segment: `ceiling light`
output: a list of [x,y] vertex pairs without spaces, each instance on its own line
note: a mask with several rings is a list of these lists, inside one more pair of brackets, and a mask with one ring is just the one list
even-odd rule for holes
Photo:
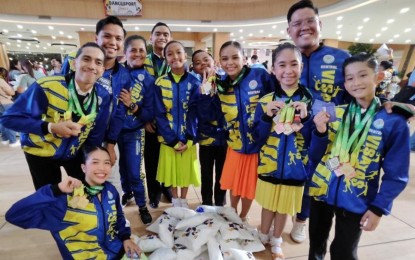
[[277,25],[273,25],[272,28],[275,29],[277,28]]
[[234,33],[230,33],[230,36],[234,36]]
[[367,22],[371,19],[368,17],[367,17],[363,19],[363,22]]
[[407,28],[403,31],[406,33],[411,31],[412,29],[411,28]]
[[49,31],[50,30],[53,30],[55,28],[52,26],[48,26]]
[[46,44],[49,46],[51,46],[51,44],[49,43]]
[[10,42],[6,42],[7,45],[11,45],[11,43]]
[[238,37],[242,40],[245,38],[242,36]]
[[67,36],[68,39],[72,39],[72,36],[70,35]]
[[64,50],[64,48],[62,47],[59,49]]
[[358,32],[357,35],[357,36],[361,36],[362,34],[362,32]]
[[36,45],[36,48],[40,48],[40,46],[38,45]]
[[341,40],[342,38],[341,34],[340,36],[339,34],[338,39]]
[[247,42],[243,41],[242,40],[242,44],[245,44]]
[[400,36],[399,34],[396,34],[392,37],[397,38],[401,37]]
[[35,34],[38,32],[35,30],[31,30],[32,33]]
[[343,18],[344,17],[340,16],[336,18],[337,21],[341,21]]
[[21,45],[19,44],[15,45],[18,47],[21,47]]
[[5,33],[6,33],[10,32],[6,29],[1,30]]
[[20,29],[23,29],[23,26],[22,25],[18,25],[16,26]]
[[26,44],[29,46],[32,44],[29,42]]
[[191,31],[191,28],[189,27],[185,29],[188,31]]
[[341,31],[336,31],[336,34],[339,35],[341,34]]
[[46,50],[48,48],[44,47],[42,48]]
[[396,20],[392,19],[388,19],[387,22],[387,24],[390,24],[394,22]]
[[382,27],[381,30],[383,31],[385,31],[389,28],[387,27]]
[[213,31],[216,32],[219,30],[216,28],[214,28]]
[[281,30],[280,33],[283,34],[286,32],[283,30]]
[[62,41],[60,41],[60,44],[64,44],[64,42]]
[[63,31],[59,31],[59,34],[62,35],[65,33]]
[[16,36],[21,38],[23,36],[20,34],[16,34],[18,35]]
[[377,36],[377,38],[381,36],[380,32],[379,34],[378,32],[375,36],[376,38]]
[[363,26],[358,26],[357,29],[359,30],[363,29]]
[[355,41],[359,41],[359,37],[357,37],[356,36]]
[[86,29],[82,27],[80,28],[82,32],[83,31]]
[[139,30],[139,27],[137,26],[133,28],[136,30]]
[[248,35],[251,37],[254,35],[251,33]]
[[235,42],[237,40],[234,38],[231,40]]
[[51,38],[53,39],[57,39],[55,38],[57,37],[52,35]]
[[373,42],[375,40],[373,38],[369,40],[369,42]]
[[[16,40],[18,41],[16,42],[21,43],[21,40],[19,39]],[[9,37],[9,39],[10,39],[10,38]]]
[[239,32],[242,33],[243,31],[243,29],[239,29]]
[[259,33],[261,33],[261,34],[265,31],[261,29],[260,31],[259,29]]
[[412,41],[409,39],[404,42],[406,43],[410,43]]
[[344,26],[341,24],[340,24],[336,26],[338,27],[336,28],[340,29]]
[[27,47],[26,45],[26,49],[29,49],[28,45]]
[[394,41],[395,40],[391,39],[387,41],[390,43]]
[[401,14],[403,14],[409,11],[411,9],[409,8],[402,8],[400,11]]

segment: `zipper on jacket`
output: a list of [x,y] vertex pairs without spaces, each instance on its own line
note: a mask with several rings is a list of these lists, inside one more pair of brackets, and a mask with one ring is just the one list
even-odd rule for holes
[[[180,123],[180,112],[181,108],[180,103],[180,87],[179,83],[175,83],[173,84],[177,85],[177,118],[176,131],[178,139],[180,140],[180,132],[181,134],[180,128],[181,124]],[[173,119],[173,124],[174,122],[174,117]]]
[[[242,143],[243,149],[243,153],[247,154],[246,153],[247,148],[246,146],[248,145],[244,145],[244,141],[243,134],[244,132],[246,137],[246,134],[244,130],[244,121],[242,110],[240,105],[243,105],[241,97],[241,89],[240,84],[238,84],[239,88],[238,91],[239,101],[237,101],[238,116],[241,120],[240,121],[240,138]],[[234,88],[235,94],[237,90],[234,85]]]
[[344,176],[339,177],[337,179],[337,183],[336,187],[335,196],[334,206],[337,207],[338,196],[339,186],[340,188],[340,183]]
[[[284,145],[282,160],[282,168],[280,173],[280,177],[281,181],[283,179],[283,175],[285,163],[285,158],[287,143],[287,136],[284,134],[283,136],[285,140],[284,141]],[[280,139],[281,141],[281,138]]]

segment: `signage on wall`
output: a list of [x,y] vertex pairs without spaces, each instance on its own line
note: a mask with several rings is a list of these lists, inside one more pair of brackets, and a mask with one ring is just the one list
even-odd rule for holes
[[104,4],[105,10],[106,15],[123,16],[141,16],[142,14],[142,5],[141,0],[104,0]]

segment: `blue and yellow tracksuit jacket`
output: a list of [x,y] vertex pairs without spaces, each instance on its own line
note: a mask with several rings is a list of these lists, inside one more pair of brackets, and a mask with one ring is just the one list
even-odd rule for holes
[[335,48],[323,45],[319,45],[321,46],[308,57],[304,54],[302,55],[303,69],[300,80],[301,84],[308,87],[314,98],[327,102],[333,102],[337,105],[348,103],[350,97],[344,87],[344,79],[342,71],[342,66],[344,62],[350,55],[345,51]]
[[199,90],[200,82],[192,75],[186,72],[181,78],[179,83],[175,83],[173,76],[170,72],[156,80],[155,101],[156,107],[155,114],[157,125],[159,142],[173,147],[180,141],[185,144],[189,140],[196,141],[197,131],[197,104],[199,97]]
[[[358,155],[358,163],[355,169],[357,175],[349,180],[342,176],[338,177],[325,166],[332,148],[335,135],[343,118],[347,105],[336,107],[336,121],[328,124],[328,134],[320,135],[313,131],[309,154],[310,160],[319,161],[311,181],[309,191],[310,195],[329,204],[357,214],[363,214],[369,209],[377,215],[386,215],[390,213],[393,201],[405,187],[408,181],[410,153],[409,142],[409,129],[405,118],[397,114],[389,114],[383,109],[375,114],[366,139]],[[381,178],[381,168],[384,173]]]
[[[68,109],[68,103],[69,93],[67,86],[74,74],[70,74],[66,79],[64,76],[57,76],[45,77],[32,84],[16,101],[11,108],[5,112],[0,122],[6,127],[22,133],[21,137],[21,141],[24,151],[30,154],[41,157],[50,157],[53,159],[61,159],[66,160],[75,157],[83,144],[94,145],[101,145],[105,136],[105,126],[109,117],[110,97],[107,91],[95,83],[94,87],[98,100],[97,116],[94,122],[86,125],[82,127],[80,136],[72,136],[68,138],[63,138],[56,135],[48,133],[47,126],[49,122],[55,123],[62,119],[64,114]],[[73,115],[73,121],[77,123],[77,118]]]
[[112,102],[110,110],[110,118],[107,127],[106,137],[106,141],[110,143],[115,143],[121,130],[123,126],[124,121],[126,117],[127,109],[125,105],[119,100],[119,95],[122,89],[129,91],[133,86],[131,79],[130,74],[127,68],[126,68],[116,61],[115,66],[111,69],[105,70],[103,76],[97,80],[97,83],[106,89],[112,98]]
[[[271,77],[265,70],[257,68],[246,68],[245,74],[240,82],[234,86],[230,88],[224,93],[219,93],[219,97],[221,102],[221,108],[225,118],[226,124],[226,129],[228,133],[228,138],[227,142],[229,147],[235,151],[240,153],[249,154],[258,153],[260,146],[254,141],[253,134],[254,116],[257,103],[262,96],[271,92],[274,86],[272,83]],[[229,80],[228,76],[225,76],[225,80]]]
[[[266,106],[269,102],[281,100],[284,101],[289,98],[281,89],[283,95],[277,95],[274,93],[270,93],[261,98],[258,104],[255,112],[254,131],[254,138],[258,145],[262,146],[259,155],[258,174],[258,178],[264,181],[270,182],[274,184],[281,184],[291,186],[303,186],[308,177],[308,149],[311,137],[311,133],[313,128],[313,124],[311,115],[302,120],[303,127],[299,132],[295,132],[289,135],[282,134],[277,134],[274,129],[275,123],[272,118],[266,114]],[[305,93],[308,100],[308,109],[311,108],[312,97],[310,92],[300,85],[301,90],[299,89],[295,92],[291,98],[294,101],[300,101]]]
[[68,206],[68,202],[72,199],[71,195],[61,193],[57,185],[47,185],[42,187],[31,195],[15,203],[7,212],[5,217],[8,222],[25,229],[34,228],[46,230],[50,231],[57,244],[63,259],[115,259],[119,254],[123,247],[123,241],[130,238],[131,234],[130,228],[125,226],[126,223],[120,202],[119,194],[114,186],[107,181],[101,193],[101,201],[94,195],[85,209],[74,209]]
[[75,59],[77,51],[75,51],[70,53],[66,56],[61,68],[61,74],[64,75],[65,75],[71,72],[74,72],[75,70],[73,66],[73,60]]
[[[157,79],[159,77],[164,75],[169,71],[169,67],[166,62],[165,59],[160,58],[156,55],[153,53],[151,53],[146,56],[146,58],[144,62],[144,67],[147,72],[148,72]],[[163,67],[162,65],[164,62],[165,66]]]
[[226,144],[227,135],[225,127],[226,125],[225,119],[221,109],[221,103],[217,94],[212,96],[201,94],[197,103],[197,107],[198,131],[198,138],[197,139],[200,145],[209,146],[225,146]]
[[127,114],[123,125],[122,132],[131,132],[135,131],[144,127],[146,122],[152,121],[154,117],[154,97],[155,81],[154,77],[150,75],[147,71],[142,68],[138,69],[130,69],[131,81],[133,85],[131,92],[131,98],[134,103],[138,106],[138,110],[133,114],[131,111],[127,110]]

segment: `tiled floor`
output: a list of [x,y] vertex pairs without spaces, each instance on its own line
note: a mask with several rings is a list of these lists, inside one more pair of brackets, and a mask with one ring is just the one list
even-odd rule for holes
[[[0,259],[40,259],[44,260],[51,259],[60,259],[60,255],[51,236],[48,232],[40,230],[23,230],[6,222],[4,216],[7,209],[17,200],[28,195],[34,191],[27,165],[22,152],[19,148],[10,148],[2,146],[0,151]],[[415,259],[415,180],[411,178],[409,185],[396,201],[391,215],[382,218],[379,228],[374,232],[365,232],[361,238],[360,247],[358,252],[360,259],[394,260],[401,259]],[[291,228],[291,221],[288,221],[283,236],[285,241],[283,249],[287,259],[307,259],[308,241],[301,244],[295,244],[289,237],[289,232]],[[125,208],[126,217],[131,221],[133,233],[140,236],[146,233],[145,229],[139,220],[136,205]],[[250,223],[255,226],[259,226],[261,208],[254,202],[249,215],[251,219]],[[188,196],[191,207],[195,207],[200,204],[200,190],[191,188]],[[159,209],[150,211],[155,219],[169,204],[161,203]],[[255,254],[257,259],[271,259],[270,250]],[[415,153],[411,153],[411,177],[415,174]],[[114,175],[112,178],[114,183],[119,187],[118,170],[116,166],[113,170]]]

